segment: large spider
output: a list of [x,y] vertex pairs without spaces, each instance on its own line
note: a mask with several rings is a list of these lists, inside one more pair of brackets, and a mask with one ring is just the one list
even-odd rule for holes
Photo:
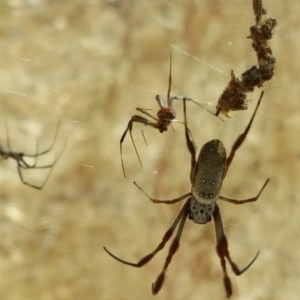
[[[8,159],[10,158],[16,161],[17,165],[18,174],[22,183],[31,187],[35,189],[39,189],[39,190],[43,188],[52,172],[54,166],[60,157],[64,149],[65,145],[62,150],[59,154],[54,160],[51,164],[43,165],[37,165],[37,158],[46,154],[50,152],[54,145],[56,140],[59,127],[60,124],[58,124],[55,134],[54,138],[49,148],[43,151],[38,152],[38,142],[37,145],[37,150],[35,154],[27,154],[20,152],[13,152],[10,147],[8,130],[6,126],[7,136],[7,141],[8,151],[0,144],[0,159]],[[27,170],[30,169],[51,169],[43,182],[40,186],[32,184],[26,181],[23,177],[22,170]],[[27,158],[31,159],[35,159],[33,165],[26,161]]]
[[164,284],[165,274],[174,254],[178,249],[181,236],[187,218],[188,218],[199,224],[205,224],[214,219],[217,244],[216,248],[220,261],[223,273],[223,280],[227,298],[232,295],[232,285],[226,269],[226,258],[236,276],[241,275],[252,265],[259,255],[259,251],[245,268],[240,269],[232,259],[229,253],[227,239],[224,232],[221,215],[217,201],[218,199],[229,202],[233,204],[242,204],[257,201],[263,191],[270,180],[268,178],[256,196],[243,200],[232,199],[220,195],[222,184],[234,157],[236,152],[243,143],[249,131],[263,96],[262,92],[254,112],[249,123],[243,133],[239,135],[233,145],[229,156],[227,157],[224,145],[221,140],[212,140],[208,142],[202,147],[197,162],[196,159],[196,149],[188,131],[186,113],[186,102],[184,98],[184,114],[185,134],[187,146],[191,156],[191,165],[190,178],[192,185],[191,192],[185,194],[177,198],[170,200],[160,200],[152,198],[145,192],[134,182],[137,187],[154,203],[174,204],[187,198],[187,199],[172,225],[167,231],[158,246],[150,253],[142,258],[139,262],[135,263],[129,262],[119,258],[113,254],[104,246],[104,250],[113,258],[124,264],[135,267],[141,267],[150,261],[165,245],[171,237],[178,225],[176,236],[172,242],[162,270],[158,277],[152,285],[152,293],[156,295]]
[[[133,115],[128,123],[127,127],[120,139],[120,153],[121,161],[124,177],[126,177],[126,174],[123,160],[122,147],[123,142],[126,137],[128,130],[138,159],[141,166],[143,166],[139,155],[132,135],[132,131],[133,123],[140,123],[145,125],[143,126],[149,126],[156,129],[161,133],[167,131],[172,122],[176,122],[183,123],[175,119],[177,114],[173,108],[174,100],[182,100],[184,99],[195,103],[212,114],[215,115],[213,113],[206,109],[199,103],[190,98],[184,97],[174,96],[170,96],[172,80],[171,68],[172,66],[172,52],[170,52],[170,61],[168,86],[167,99],[167,106],[165,106],[163,101],[159,94],[155,98],[160,108],[157,113],[156,117],[151,114],[145,109],[137,107],[136,110],[144,114],[153,120],[152,121],[142,116],[138,115]],[[144,134],[144,131],[142,130],[143,137],[146,144],[147,144]],[[220,120],[224,121],[223,120],[217,116]]]

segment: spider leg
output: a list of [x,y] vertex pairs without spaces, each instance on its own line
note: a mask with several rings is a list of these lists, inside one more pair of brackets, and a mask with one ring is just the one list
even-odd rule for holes
[[151,197],[135,182],[133,182],[136,187],[151,201],[156,204],[159,203],[170,204],[174,204],[185,199],[190,196],[192,196],[192,194],[190,192],[183,195],[174,199],[168,200],[163,200],[155,199]]
[[[181,100],[185,99],[185,100],[194,102],[196,104],[213,115],[215,115],[214,113],[208,110],[203,106],[202,105],[191,98],[187,97],[180,97],[176,96],[170,97],[172,81],[172,49],[170,52],[170,63],[169,72],[168,85],[167,100],[168,108],[173,109],[173,106],[174,100]],[[163,108],[163,103],[159,95],[158,96],[157,94],[156,99],[160,107]],[[224,122],[220,117],[218,117],[220,120]]]
[[[175,129],[173,127],[171,123],[170,126],[173,132],[175,132]],[[173,121],[173,120],[172,119],[172,121]]]
[[[39,150],[38,146],[39,148],[39,142],[37,138],[36,147],[36,153],[38,153],[38,148]],[[37,163],[38,156],[35,156],[34,162],[33,166],[35,167]]]
[[[9,156],[17,161],[18,165],[20,164],[20,167],[24,169],[33,169],[37,168],[39,169],[46,168],[50,168],[54,165],[53,163],[48,165],[42,166],[37,166],[37,159],[38,157],[48,153],[51,151],[56,141],[58,132],[60,125],[60,120],[57,126],[54,138],[49,148],[41,152],[38,152],[38,140],[37,142],[36,153],[31,155],[29,154],[12,152],[10,148],[9,143],[8,130],[7,133],[7,143],[9,151]],[[34,164],[30,165],[30,164],[26,162],[25,158],[35,158],[35,160]],[[6,128],[7,130],[7,125]]]
[[6,141],[9,152],[12,152],[10,146],[9,134],[7,122],[5,122],[6,134]]
[[[182,97],[176,96],[170,97],[172,81],[172,51],[170,51],[170,65],[169,70],[168,89],[167,95],[168,107],[173,110],[173,106],[174,100],[184,100],[190,101],[196,104],[202,108],[203,109],[215,116],[215,114],[207,109],[199,103],[191,98],[187,97]],[[156,98],[160,107],[162,108],[164,107],[163,104],[162,100],[161,100],[159,95],[157,95]],[[221,118],[217,116],[222,122],[224,122]]]
[[155,100],[156,100],[158,104],[161,109],[164,108],[165,108],[163,101],[160,96],[161,95],[157,95],[155,96]]
[[225,177],[227,173],[233,159],[235,155],[235,153],[240,147],[243,143],[250,129],[256,114],[262,99],[263,95],[264,95],[264,91],[262,91],[259,99],[255,109],[249,122],[246,128],[243,133],[239,135],[239,136],[236,140],[233,145],[230,153],[226,161],[226,164],[224,173],[224,177]]
[[141,131],[144,141],[147,147],[148,145],[148,144],[146,140],[145,133],[144,133],[147,126],[148,125],[144,125]]
[[130,262],[123,260],[119,258],[113,254],[105,247],[102,248],[112,257],[118,261],[122,263],[130,266],[139,268],[141,267],[150,261],[159,251],[163,249],[166,243],[168,242],[177,226],[180,221],[188,215],[189,207],[189,201],[187,201],[180,211],[173,223],[171,227],[167,230],[158,246],[150,253],[142,258],[139,262],[135,263]]
[[130,132],[131,139],[137,156],[141,167],[143,167],[141,160],[139,155],[134,141],[132,135],[132,130],[133,122],[136,122],[141,123],[146,125],[151,122],[146,119],[138,115],[134,115],[128,123],[128,125],[120,140],[120,153],[122,166],[124,177],[126,177],[125,168],[123,159],[122,148],[122,144],[125,138],[128,131]]
[[192,184],[193,182],[193,175],[196,163],[196,149],[195,145],[193,141],[190,137],[190,135],[187,123],[186,108],[186,99],[184,98],[183,100],[184,116],[185,134],[187,147],[191,155],[191,164],[190,179]]
[[233,204],[238,204],[236,205],[252,202],[254,202],[258,200],[261,194],[269,182],[270,180],[270,178],[268,178],[262,187],[257,195],[257,196],[243,200],[238,200],[225,197],[221,196],[219,196],[219,199]]
[[[36,165],[36,161],[33,165],[28,164],[24,158],[25,158],[28,156],[23,153],[19,153],[16,155],[18,156],[14,155],[14,159],[15,159],[22,169],[45,169],[50,168],[54,165],[56,160],[50,164],[46,165],[42,165],[40,166]],[[16,156],[18,158],[15,158]]]
[[[36,150],[36,154],[34,155],[27,155],[24,153],[17,153],[11,152],[10,155],[11,153],[10,157],[16,160],[18,164],[21,168],[26,169],[31,169],[38,168],[40,167],[36,167],[38,155],[38,139],[37,141]],[[25,159],[26,157],[33,158],[34,158],[34,162],[31,166],[29,163],[27,163]],[[51,165],[48,166],[51,167]],[[42,155],[41,153],[40,155]],[[47,166],[46,167],[47,169]]]
[[213,213],[213,216],[215,224],[215,228],[217,243],[216,250],[220,260],[223,273],[223,281],[226,293],[226,297],[229,298],[232,294],[232,286],[231,281],[227,273],[226,266],[226,262],[225,257],[230,265],[234,273],[238,276],[242,274],[254,263],[260,253],[259,250],[252,260],[246,267],[241,270],[238,267],[235,262],[231,259],[228,248],[228,243],[224,231],[220,211],[218,206],[216,203],[215,209]]
[[[49,178],[52,173],[53,169],[57,162],[60,158],[63,153],[66,146],[66,140],[63,147],[63,148],[52,163],[52,164],[41,166],[31,166],[26,163],[22,156],[18,156],[21,158],[18,160],[17,161],[17,168],[19,176],[20,179],[22,183],[31,187],[39,190],[43,189]],[[41,185],[40,186],[32,184],[24,180],[23,175],[21,170],[23,169],[27,170],[28,169],[47,169],[50,168],[50,170],[47,175],[45,179]],[[23,165],[21,163],[22,161]]]
[[[37,139],[36,153],[32,155],[27,154],[23,153],[19,153],[19,161],[20,161],[26,166],[25,169],[27,168],[38,169],[52,168],[56,162],[57,160],[56,158],[52,164],[50,164],[42,166],[37,166],[37,161],[38,157],[46,154],[50,152],[53,148],[56,141],[61,121],[59,121],[55,132],[54,138],[50,146],[50,147],[43,151],[39,152],[38,153],[39,143]],[[28,164],[25,160],[25,158],[35,158],[35,161],[33,165]],[[62,150],[61,153],[64,151],[66,144],[66,142],[65,142]],[[59,158],[61,154],[57,157]]]
[[[52,149],[53,148],[56,141],[59,129],[61,122],[62,121],[59,121],[57,126],[54,138],[49,148],[43,151],[39,152],[36,153],[32,155],[24,154],[23,153],[23,157],[30,157],[34,158],[45,154],[49,153]],[[37,143],[37,150],[38,148],[38,141]]]
[[[146,115],[151,118],[157,122],[159,120],[151,114],[146,111],[146,109],[140,108],[136,108],[136,110]],[[148,119],[147,121],[149,122]],[[159,97],[158,95],[157,97]],[[145,119],[144,117],[143,119]]]
[[172,49],[170,52],[170,59],[169,72],[168,85],[167,100],[167,104],[169,108],[172,108],[172,98],[170,98],[171,89],[172,81]]
[[150,122],[149,120],[143,117],[138,115],[133,115],[129,122],[126,129],[121,137],[120,142],[120,153],[122,168],[125,179],[126,177],[125,167],[124,165],[122,149],[122,144],[125,138],[128,131],[129,131],[131,139],[133,145],[141,167],[143,167],[141,160],[134,141],[132,134],[132,130],[133,124],[134,122],[143,124],[146,126],[150,126],[157,129],[158,127],[157,123]]
[[203,109],[211,114],[216,117],[223,122],[225,121],[220,117],[211,111],[206,108],[198,102],[192,99],[193,98],[185,97],[173,96],[170,100],[170,107],[173,108],[174,99],[175,100],[181,100],[185,99],[186,101],[190,101],[201,107]]
[[[197,150],[197,146],[194,138],[192,134],[192,133],[188,127],[187,129],[189,133],[189,135],[191,138],[195,148],[195,150]],[[172,121],[172,122],[179,123],[183,125],[185,125],[185,123],[179,120],[175,120],[177,119],[173,120]]]
[[169,265],[171,262],[173,256],[179,248],[180,244],[180,240],[185,223],[187,217],[189,213],[189,205],[190,201],[187,201],[180,212],[179,215],[181,215],[180,220],[181,218],[180,223],[175,237],[169,249],[169,251],[162,270],[160,274],[158,276],[156,280],[152,285],[152,294],[154,295],[158,293],[163,285],[165,278],[165,274]]
[[[23,153],[17,153],[12,151],[10,147],[9,137],[7,125],[6,123],[7,143],[9,151],[5,152],[1,151],[5,154],[6,154],[6,158],[11,158],[15,160],[17,164],[17,169],[19,176],[20,179],[22,183],[36,189],[42,189],[46,183],[51,173],[54,166],[60,157],[62,153],[64,150],[66,143],[65,143],[63,148],[59,155],[56,157],[53,163],[47,165],[37,166],[37,158],[42,155],[46,154],[51,151],[56,141],[57,136],[60,125],[60,121],[57,126],[54,138],[49,148],[41,152],[38,152],[38,143],[37,141],[37,146],[36,153],[32,155],[30,155]],[[51,168],[51,169],[41,186],[39,186],[31,184],[24,180],[22,172],[22,170],[33,169],[49,169],[47,168]],[[26,162],[25,158],[35,158],[35,162],[32,165],[27,162]]]

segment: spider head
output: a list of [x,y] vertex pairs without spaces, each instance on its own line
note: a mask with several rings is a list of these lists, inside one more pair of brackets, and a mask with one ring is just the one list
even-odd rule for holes
[[195,199],[192,197],[191,196],[190,205],[190,210],[189,219],[193,220],[196,223],[201,224],[205,224],[211,221],[212,217],[211,217],[213,212],[214,212],[215,207],[215,203],[212,203],[208,205],[200,203]]
[[157,112],[157,116],[159,120],[165,122],[169,122],[169,123],[176,118],[176,114],[174,110],[171,108],[162,108]]

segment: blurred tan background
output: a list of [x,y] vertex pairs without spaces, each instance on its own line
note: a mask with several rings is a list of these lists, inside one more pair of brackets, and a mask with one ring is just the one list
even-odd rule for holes
[[[65,137],[69,143],[43,190],[38,191],[21,184],[14,161],[1,161],[0,182],[0,298],[9,300],[26,299],[125,299],[153,299],[150,286],[161,270],[169,245],[141,270],[117,263],[103,251],[103,245],[123,259],[135,262],[155,248],[179,211],[182,203],[170,206],[152,204],[132,183],[135,179],[149,194],[161,199],[171,199],[189,191],[190,156],[186,148],[182,124],[174,124],[174,129],[162,134],[150,128],[145,130],[148,146],[143,141],[140,125],[135,125],[133,133],[144,167],[140,167],[129,137],[124,142],[124,156],[127,178],[123,177],[119,153],[119,140],[136,107],[149,108],[156,114],[157,106],[154,97],[158,93],[166,100],[170,46],[173,50],[173,77],[172,94],[191,96],[213,112],[218,98],[228,81],[231,68],[239,75],[257,62],[248,35],[254,20],[251,0],[211,1],[84,0],[70,1],[48,0],[2,0],[0,6],[0,142],[6,147],[5,122],[8,127],[11,149],[34,154],[38,137],[41,151],[51,145],[59,119],[61,124],[54,150],[41,163],[49,163],[62,148]],[[265,96],[247,140],[237,154],[224,183],[222,196],[240,199],[255,196],[266,178],[271,177],[271,182],[257,203],[235,206],[224,202],[220,205],[232,257],[240,267],[245,266],[260,248],[261,253],[254,265],[241,277],[237,277],[229,270],[233,284],[233,299],[299,299],[300,256],[299,221],[299,129],[300,112],[298,84],[300,67],[298,34],[300,5],[297,1],[263,1],[269,15],[276,18],[279,24],[270,45],[278,62],[274,78],[264,85]],[[164,287],[154,299],[225,299],[221,267],[216,253],[213,221],[203,227],[187,221],[179,249],[170,265]],[[253,100],[248,111],[238,113],[223,123],[193,103],[188,103],[188,121],[198,147],[213,138],[221,138],[228,150],[247,124],[259,95],[258,91],[248,96]],[[24,174],[31,183],[40,184],[48,173],[41,169]],[[175,103],[178,119],[182,120],[182,102]]]

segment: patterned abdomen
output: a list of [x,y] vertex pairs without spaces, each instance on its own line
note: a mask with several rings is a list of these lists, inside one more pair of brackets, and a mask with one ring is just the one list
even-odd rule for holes
[[224,175],[224,171],[226,162],[226,150],[223,143],[219,140],[211,140],[204,145],[201,150],[198,159],[194,172],[194,180],[192,190],[193,197],[200,203],[205,204],[210,204],[214,202],[218,199],[222,185]]
[[193,220],[196,223],[201,224],[205,224],[211,221],[213,212],[214,212],[216,203],[213,203],[208,205],[199,203],[199,202],[192,197],[191,196],[190,203],[190,210],[189,219]]

